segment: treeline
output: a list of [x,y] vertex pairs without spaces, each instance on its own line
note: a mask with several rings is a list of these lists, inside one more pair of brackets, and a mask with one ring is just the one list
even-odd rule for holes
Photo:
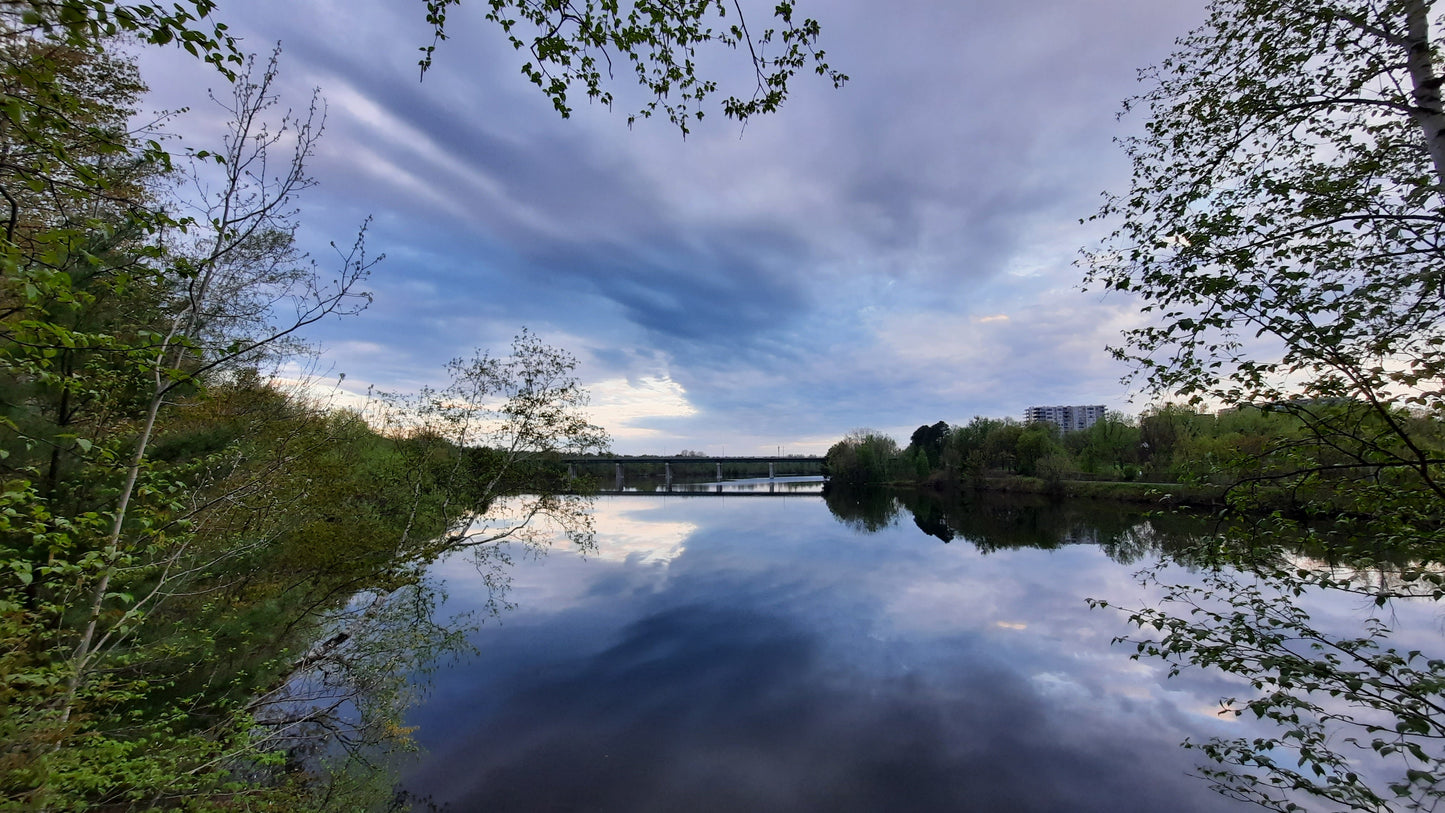
[[963,482],[996,475],[1015,475],[1056,479],[1084,475],[1102,479],[1135,480],[1156,468],[1149,463],[1172,455],[1172,449],[1151,455],[1144,443],[1140,424],[1115,413],[1086,430],[1063,433],[1053,423],[1022,423],[1016,420],[976,417],[966,425],[952,426],[943,421],[918,427],[903,448],[894,439],[874,430],[857,430],[832,446],[826,456],[827,473],[833,483],[855,485],[934,481]]
[[[399,721],[410,677],[463,639],[430,616],[438,601],[423,573],[438,554],[471,547],[488,568],[488,542],[549,539],[548,518],[581,544],[590,538],[585,509],[555,459],[562,453],[596,452],[607,440],[578,410],[586,397],[571,375],[575,361],[523,332],[505,356],[482,354],[452,362],[449,386],[408,396],[376,397],[361,411],[331,409],[301,385],[283,386],[265,371],[308,362],[297,332],[319,319],[353,313],[368,301],[360,286],[372,262],[360,237],[325,271],[296,249],[295,195],[311,183],[304,169],[321,122],[277,113],[275,61],[239,66],[223,106],[232,126],[221,142],[175,155],[131,123],[144,86],[131,60],[112,49],[96,19],[67,4],[4,4],[0,9],[0,502],[0,809],[367,809],[391,793],[389,774],[377,768],[407,740]],[[492,571],[488,583],[504,589],[504,573]]]
[[916,428],[905,447],[876,430],[857,430],[831,447],[825,461],[831,482],[847,486],[894,483],[923,483],[982,486],[997,478],[1029,477],[1053,484],[1074,480],[1210,485],[1229,489],[1245,500],[1285,492],[1295,504],[1342,507],[1341,492],[1356,484],[1418,488],[1408,472],[1393,470],[1354,449],[1319,442],[1319,427],[1350,425],[1360,446],[1379,442],[1385,419],[1404,425],[1429,454],[1445,446],[1445,433],[1437,422],[1399,410],[1383,417],[1370,405],[1338,399],[1238,407],[1209,414],[1178,405],[1163,405],[1133,418],[1114,411],[1085,430],[1063,432],[1053,423],[975,417],[968,424],[952,426],[942,421]]

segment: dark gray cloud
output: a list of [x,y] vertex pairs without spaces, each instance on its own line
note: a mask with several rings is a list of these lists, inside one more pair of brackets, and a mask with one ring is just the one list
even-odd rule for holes
[[[662,121],[626,128],[623,114],[582,103],[566,122],[518,74],[519,57],[466,5],[456,10],[433,71],[418,83],[415,49],[428,41],[421,15],[411,6],[372,0],[334,7],[260,0],[219,11],[257,51],[283,41],[283,83],[294,106],[317,84],[329,99],[329,132],[312,166],[321,184],[306,199],[304,241],[324,258],[328,239],[346,243],[362,218],[374,216],[369,244],[389,257],[372,280],[378,299],[370,314],[316,332],[353,380],[408,387],[474,344],[500,345],[523,323],[580,353],[590,382],[662,382],[679,394],[651,418],[634,410],[612,427],[624,451],[715,444],[813,446],[857,424],[904,425],[926,418],[1015,413],[1028,403],[1091,400],[1120,405],[1123,392],[1103,348],[1126,317],[1127,303],[1106,303],[1074,291],[1073,253],[1098,233],[1076,223],[1095,208],[1098,191],[1122,184],[1126,167],[1110,140],[1125,131],[1113,119],[1120,100],[1131,92],[1134,70],[1160,57],[1201,12],[1197,5],[1120,0],[1082,4],[1053,0],[1025,5],[838,2],[819,4],[830,59],[854,77],[842,92],[802,77],[786,110],[743,128],[714,116],[685,141]],[[197,94],[211,79],[179,55],[147,56],[147,70],[161,105],[195,104],[199,114],[177,125],[195,141],[215,129]]]

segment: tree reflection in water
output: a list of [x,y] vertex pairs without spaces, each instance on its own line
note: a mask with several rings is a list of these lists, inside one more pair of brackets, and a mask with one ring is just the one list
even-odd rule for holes
[[[430,689],[431,677],[438,668],[480,654],[470,639],[481,623],[514,608],[508,597],[518,560],[540,558],[559,542],[584,555],[596,550],[588,496],[570,496],[562,508],[538,509],[546,498],[530,497],[500,501],[493,516],[461,518],[455,525],[469,530],[461,545],[444,539],[411,559],[397,559],[383,586],[358,592],[338,608],[321,613],[313,645],[284,669],[282,679],[252,699],[243,710],[254,720],[255,749],[285,754],[289,774],[304,776],[316,787],[317,809],[353,809],[434,810],[430,799],[403,791],[397,784],[402,766],[410,762],[415,748],[404,716]],[[483,591],[475,610],[458,613],[446,608],[447,595],[432,570],[440,557],[474,572]],[[234,770],[268,781],[265,767],[238,763]]]
[[1185,746],[1199,749],[1217,763],[1200,769],[1221,793],[1278,810],[1296,810],[1306,794],[1360,810],[1434,809],[1445,792],[1441,785],[1445,720],[1445,666],[1435,634],[1419,646],[1435,645],[1433,654],[1395,644],[1394,600],[1382,594],[1351,627],[1315,617],[1305,608],[1326,592],[1354,592],[1358,585],[1349,581],[1323,588],[1310,561],[1296,557],[1298,567],[1206,568],[1195,583],[1171,578],[1159,566],[1142,572],[1141,582],[1161,589],[1164,597],[1155,605],[1125,610],[1140,634],[1118,640],[1134,645],[1136,654],[1163,659],[1173,676],[1190,667],[1214,668],[1244,678],[1251,693],[1221,700],[1221,715],[1247,714],[1276,723],[1282,733],[1270,738],[1217,738]]
[[876,532],[895,523],[905,508],[921,532],[949,543],[960,537],[984,553],[1022,548],[1055,549],[1068,544],[1096,544],[1114,561],[1127,564],[1166,553],[1177,559],[1188,554],[1198,539],[1212,527],[1204,517],[1185,513],[1151,513],[1114,504],[1093,502],[1060,502],[1037,496],[990,494],[984,497],[965,496],[951,499],[930,493],[867,489],[830,488],[824,494],[829,509],[839,521],[861,532]]
[[[1445,658],[1434,610],[1445,574],[1438,565],[1376,550],[1363,562],[1339,554],[1356,550],[1350,540],[1333,538],[1330,528],[1287,533],[1264,520],[1228,524],[1175,512],[1146,514],[1109,504],[1003,497],[947,500],[928,494],[855,494],[833,489],[826,498],[837,519],[863,532],[893,524],[906,507],[920,530],[947,543],[960,537],[985,552],[1008,548],[1096,544],[1117,562],[1155,561],[1136,576],[1159,599],[1153,604],[1122,609],[1137,632],[1115,640],[1134,648],[1134,656],[1165,661],[1173,677],[1188,669],[1216,670],[1237,679],[1240,694],[1220,699],[1220,716],[1252,716],[1275,724],[1274,736],[1184,742],[1212,760],[1198,769],[1220,794],[1280,811],[1302,810],[1309,801],[1358,810],[1435,809],[1445,797]],[[1109,598],[1091,598],[1090,607],[1114,608]]]
[[860,532],[875,533],[896,523],[901,509],[898,501],[891,490],[876,487],[836,488],[825,486],[823,493],[829,509],[840,522]]

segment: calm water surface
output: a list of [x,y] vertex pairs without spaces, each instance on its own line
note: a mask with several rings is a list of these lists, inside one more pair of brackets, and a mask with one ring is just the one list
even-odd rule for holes
[[[516,608],[484,624],[473,638],[481,654],[439,671],[427,701],[411,714],[426,754],[404,780],[407,790],[453,810],[722,811],[1206,811],[1243,809],[1189,775],[1198,755],[1178,748],[1182,739],[1237,734],[1245,724],[1216,717],[1217,701],[1239,687],[1198,673],[1168,680],[1161,664],[1133,661],[1111,639],[1127,630],[1119,613],[1086,608],[1084,597],[1143,600],[1132,573],[1156,559],[1158,532],[1113,508],[1092,518],[1063,509],[997,505],[963,520],[879,511],[861,503],[841,521],[818,496],[712,498],[640,496],[601,497],[596,505],[597,549],[586,556],[563,550],[515,565],[510,600]],[[481,607],[487,597],[477,570],[458,556],[433,568],[447,586],[451,612]]]

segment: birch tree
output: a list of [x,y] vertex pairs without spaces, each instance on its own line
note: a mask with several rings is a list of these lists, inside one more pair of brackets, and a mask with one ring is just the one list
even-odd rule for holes
[[[1441,11],[1429,0],[1215,0],[1204,25],[1178,41],[1175,54],[1139,76],[1146,89],[1124,111],[1145,116],[1143,134],[1123,140],[1134,169],[1129,190],[1109,196],[1097,217],[1115,230],[1085,258],[1087,284],[1137,298],[1147,319],[1114,349],[1152,393],[1214,407],[1248,404],[1298,417],[1301,429],[1270,444],[1230,492],[1236,506],[1257,509],[1266,495],[1289,509],[1211,537],[1202,559],[1216,566],[1207,588],[1165,583],[1162,604],[1130,610],[1138,654],[1167,660],[1171,672],[1201,666],[1242,675],[1256,692],[1222,701],[1227,714],[1250,713],[1284,727],[1277,738],[1213,741],[1199,747],[1219,764],[1202,771],[1224,793],[1280,810],[1297,809],[1307,796],[1358,809],[1434,808],[1445,795],[1445,754],[1440,747],[1445,659],[1393,649],[1387,605],[1398,598],[1445,598],[1440,562],[1445,556],[1445,449],[1438,426],[1445,415],[1445,109],[1442,105]],[[1362,592],[1383,609],[1360,630],[1321,631],[1297,605],[1300,595],[1322,589]],[[1279,553],[1303,537],[1340,569]],[[1330,518],[1338,534],[1320,534],[1310,518]],[[1370,583],[1350,575],[1376,572],[1393,575]]]
[[416,524],[429,528],[440,520],[446,529],[435,541],[439,551],[493,547],[500,542],[517,541],[530,546],[545,546],[558,530],[584,549],[591,544],[590,500],[562,475],[559,457],[604,452],[610,440],[605,430],[588,421],[588,394],[575,376],[576,359],[567,351],[547,345],[526,329],[514,338],[508,354],[500,355],[481,350],[448,362],[449,383],[441,389],[425,389],[411,397],[391,396],[382,402],[376,422],[388,433],[412,437],[416,454],[425,456],[441,451],[461,450],[438,476],[436,467],[413,462],[405,475],[416,493],[435,492],[443,496],[431,522],[421,519],[422,504],[414,504],[406,533]]
[[1111,238],[1085,258],[1087,283],[1137,297],[1152,323],[1127,332],[1115,355],[1132,361],[1151,390],[1215,404],[1268,403],[1295,413],[1310,427],[1316,448],[1332,448],[1345,458],[1299,471],[1420,490],[1432,502],[1445,499],[1441,448],[1407,419],[1411,411],[1438,419],[1445,411],[1445,120],[1441,99],[1440,14],[1429,0],[1349,2],[1226,0],[1212,5],[1206,26],[1180,40],[1176,54],[1140,75],[1148,89],[1125,109],[1147,115],[1144,135],[1123,142],[1134,168],[1130,191],[1110,196],[1097,217],[1116,226]]
[[[174,390],[234,360],[246,357],[327,316],[357,311],[368,298],[356,289],[376,260],[367,257],[361,237],[343,257],[333,279],[318,272],[273,271],[295,257],[285,252],[296,223],[291,218],[295,195],[309,184],[304,168],[320,129],[313,116],[296,122],[287,114],[270,126],[263,117],[276,101],[271,89],[277,64],[274,57],[257,76],[246,70],[233,86],[232,126],[218,160],[222,175],[219,188],[201,197],[199,256],[179,257],[174,277],[182,281],[171,318],[137,354],[145,366],[149,392],[129,454],[97,566],[87,619],[72,657],[70,695],[62,711],[62,721],[69,719],[75,692],[113,637],[126,635],[140,609],[131,606],[108,632],[99,626],[108,602],[121,598],[110,593],[112,578],[123,563],[132,568],[149,564],[133,554],[148,547],[149,528],[130,524],[129,509],[147,462],[147,453],[162,409]],[[226,311],[214,302],[239,272],[254,275],[244,287],[252,293],[269,291],[290,307],[275,321],[259,316],[260,335],[244,336],[221,348],[200,342],[207,321]],[[252,241],[269,239],[283,254],[269,257],[244,250]],[[278,172],[272,169],[271,151],[289,139],[290,155]]]

